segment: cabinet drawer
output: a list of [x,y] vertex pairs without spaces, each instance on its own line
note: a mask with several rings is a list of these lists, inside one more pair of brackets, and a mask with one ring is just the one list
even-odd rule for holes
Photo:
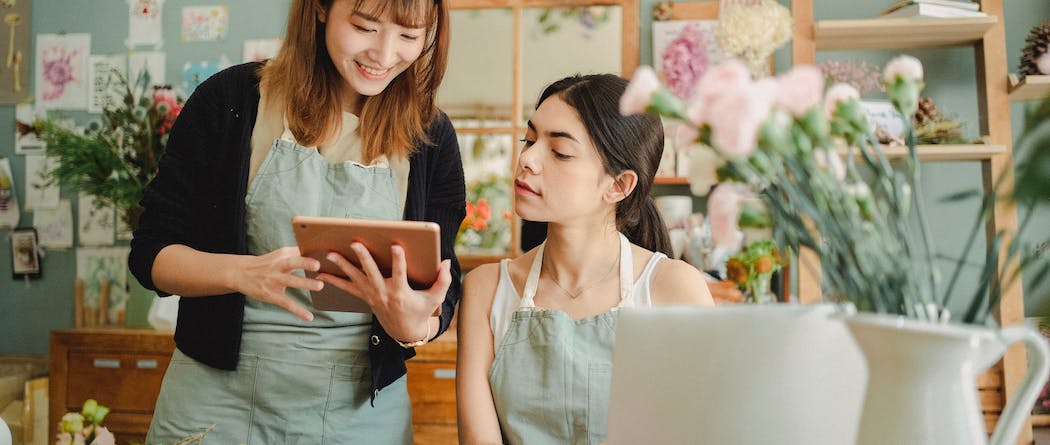
[[93,399],[115,411],[151,413],[154,408],[164,374],[171,357],[164,355],[78,352],[70,352],[68,358],[67,409],[79,409],[85,400]]
[[419,362],[409,361],[407,365],[408,371],[407,384],[412,403],[414,424],[446,424],[453,425],[457,422],[456,413],[455,384],[455,362]]

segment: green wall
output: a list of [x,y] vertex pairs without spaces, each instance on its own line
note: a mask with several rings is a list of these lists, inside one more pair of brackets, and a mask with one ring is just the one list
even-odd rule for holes
[[[43,354],[48,352],[48,332],[53,329],[66,328],[73,325],[73,285],[75,274],[75,250],[51,250],[42,262],[45,279],[32,281],[27,289],[22,281],[9,278],[10,258],[7,251],[0,252],[0,353]],[[241,44],[244,39],[274,38],[283,35],[288,0],[224,0],[230,11],[229,31],[225,40],[218,42],[180,42],[181,7],[208,3],[183,0],[167,0],[164,6],[164,48],[167,53],[167,76],[169,83],[177,83],[184,61],[216,60],[223,55],[235,63],[241,60]],[[91,33],[93,54],[123,53],[128,24],[125,0],[33,0],[31,33]],[[931,210],[938,250],[948,255],[958,252],[974,216],[976,202],[965,202],[948,205],[937,202],[936,198],[961,190],[980,188],[980,172],[977,164],[926,164],[924,179]],[[967,124],[968,136],[977,134],[976,97],[973,51],[969,49],[911,51],[926,65],[928,92],[945,112],[954,113]],[[1031,27],[1050,18],[1050,4],[1044,0],[1005,0],[1008,60],[1014,72],[1025,36]],[[817,19],[873,17],[890,0],[819,0],[816,6]],[[641,0],[641,62],[651,63],[651,11],[656,0]],[[1030,314],[1050,314],[1050,288],[1026,292],[1026,311]],[[10,158],[20,194],[24,194],[24,158],[13,154],[12,142],[0,144],[0,156]],[[1027,237],[1032,242],[1050,242],[1050,223],[1050,211],[1044,210],[1037,218]],[[817,59],[860,57],[881,64],[894,54],[886,52],[861,52],[857,53],[821,53]],[[14,106],[0,106],[0,122],[14,123]],[[1020,131],[1021,105],[1012,105],[1014,134]],[[0,126],[0,141],[13,141],[12,125],[4,124]],[[686,187],[658,187],[657,193],[689,193]],[[778,66],[782,68],[790,65],[786,50],[778,53]],[[22,212],[21,226],[31,225],[32,213]],[[63,198],[75,198],[71,190],[63,190]],[[135,301],[140,308],[149,301],[141,299]],[[87,119],[87,114],[74,115],[79,119]],[[1036,294],[1047,295],[1042,299],[1031,297]],[[970,280],[968,290],[974,287],[975,280]],[[0,236],[6,237],[7,230],[0,230]],[[0,244],[9,250],[7,241]]]

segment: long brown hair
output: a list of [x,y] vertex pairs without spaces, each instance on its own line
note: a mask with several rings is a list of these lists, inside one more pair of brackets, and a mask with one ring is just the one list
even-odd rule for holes
[[[424,25],[427,29],[426,44],[419,58],[380,93],[372,97],[363,96],[359,112],[359,132],[362,142],[362,158],[367,163],[381,155],[406,157],[414,151],[416,144],[429,142],[424,132],[436,115],[435,95],[444,75],[448,57],[449,25],[447,0],[352,0],[354,12],[369,7],[368,15],[379,17],[389,8],[394,23],[414,27]],[[293,0],[289,14],[285,40],[279,54],[260,69],[261,87],[266,93],[268,102],[281,105],[289,127],[298,142],[307,146],[317,145],[338,133],[342,120],[341,92],[347,87],[330,56],[325,43],[325,24],[318,19],[319,14],[327,15],[336,0]]]

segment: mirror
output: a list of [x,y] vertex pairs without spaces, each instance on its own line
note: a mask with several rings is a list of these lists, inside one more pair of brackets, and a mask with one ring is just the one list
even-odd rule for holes
[[451,118],[459,136],[467,187],[467,217],[460,229],[456,251],[465,269],[522,253],[518,246],[520,221],[513,214],[512,176],[521,138],[541,90],[551,82],[571,74],[632,72],[637,63],[637,1],[510,1],[487,0],[451,2],[451,37],[448,67],[438,98],[438,104]]

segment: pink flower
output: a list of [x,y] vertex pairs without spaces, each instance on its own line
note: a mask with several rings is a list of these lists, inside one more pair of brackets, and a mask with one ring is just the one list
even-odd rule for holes
[[163,103],[167,104],[169,110],[173,109],[178,103],[178,99],[174,90],[170,87],[153,86],[153,99],[155,106]]
[[687,149],[697,142],[699,135],[699,130],[688,123],[679,123],[671,126],[673,140],[676,148],[681,149]]
[[777,87],[774,100],[775,104],[783,108],[796,117],[801,117],[814,107],[818,106],[821,102],[824,89],[824,78],[819,69],[813,66],[806,65],[795,67],[783,75],[777,78]]
[[95,438],[91,445],[115,445],[115,437],[106,427],[96,426],[95,431]]
[[1044,53],[1038,58],[1036,62],[1038,69],[1041,74],[1050,75],[1050,46],[1049,44]]
[[708,199],[707,210],[712,233],[712,238],[716,246],[724,248],[731,252],[738,251],[743,238],[743,234],[738,225],[738,221],[740,213],[740,202],[744,196],[743,185],[731,183],[724,183],[715,188]]
[[704,73],[694,91],[691,102],[698,102],[706,107],[726,91],[741,87],[750,83],[751,77],[749,69],[742,63],[734,59],[732,59],[718,65]]
[[668,89],[677,96],[684,99],[689,97],[695,87],[698,80],[707,67],[708,58],[701,31],[695,24],[688,24],[666,48],[662,54],[662,67]]
[[770,96],[762,85],[748,82],[725,89],[707,109],[707,119],[712,131],[711,136],[712,145],[726,158],[738,160],[747,158],[756,147],[759,127],[769,113],[772,105]]
[[825,96],[824,106],[827,116],[833,114],[839,102],[856,99],[859,99],[859,92],[851,85],[843,83],[836,83],[828,90]]
[[653,93],[659,88],[660,84],[654,70],[650,67],[644,65],[637,68],[629,84],[620,100],[620,110],[622,115],[628,115],[644,113],[651,102]]

